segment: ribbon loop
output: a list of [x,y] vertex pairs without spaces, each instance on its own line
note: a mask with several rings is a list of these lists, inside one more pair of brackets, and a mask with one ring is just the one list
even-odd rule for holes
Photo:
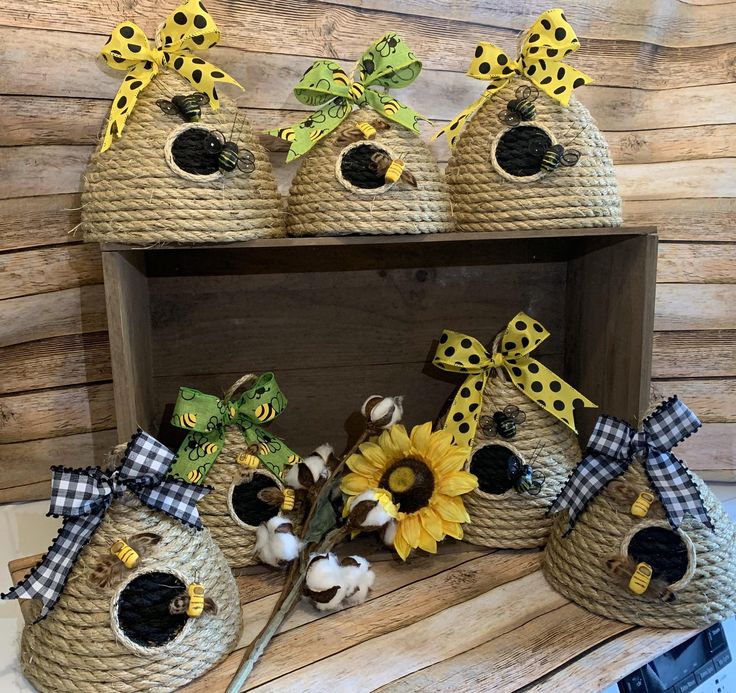
[[277,476],[281,476],[286,466],[298,460],[298,456],[282,441],[268,432],[263,426],[281,415],[288,403],[277,383],[273,373],[265,373],[236,400],[226,401],[191,388],[181,388],[177,400],[171,422],[174,426],[188,430],[188,434],[178,450],[176,461],[171,470],[171,475],[175,478],[201,484],[224,447],[226,426],[235,425],[241,430],[245,442],[263,466]]
[[415,80],[421,71],[421,63],[397,34],[389,33],[371,45],[362,56],[353,75],[348,74],[338,63],[328,60],[316,60],[306,71],[294,89],[295,97],[302,103],[321,108],[292,127],[272,129],[267,133],[290,142],[287,163],[308,152],[313,146],[339,126],[352,111],[352,107],[366,104],[384,117],[418,134],[418,121],[426,119],[415,111],[387,94],[376,91],[375,87],[398,88],[407,86]]
[[107,65],[115,69],[129,71],[113,100],[101,149],[102,153],[111,146],[114,136],[121,137],[128,117],[134,108],[138,97],[161,68],[172,68],[184,78],[199,92],[206,94],[213,111],[219,107],[219,98],[215,87],[217,83],[229,83],[243,89],[239,83],[217,67],[191,54],[192,51],[210,48],[219,41],[220,33],[213,19],[198,0],[187,0],[167,17],[155,36],[155,47],[151,47],[144,31],[133,22],[125,21],[116,26],[100,53]]
[[444,331],[433,361],[436,366],[444,370],[469,374],[451,405],[445,425],[459,445],[470,445],[475,436],[485,383],[492,368],[502,368],[516,388],[575,432],[574,409],[578,407],[596,407],[593,403],[538,361],[528,355],[549,337],[549,332],[539,323],[521,311],[508,324],[506,329],[494,345],[493,354],[489,354],[480,342],[473,337],[448,330]]
[[712,529],[713,524],[705,508],[698,488],[682,462],[671,452],[672,448],[700,427],[700,422],[692,411],[675,396],[665,402],[644,420],[641,431],[636,432],[626,423],[609,416],[599,417],[589,440],[585,456],[575,469],[548,512],[553,513],[568,509],[568,523],[566,533],[571,532],[577,519],[594,496],[605,488],[609,481],[625,472],[634,459],[640,458],[648,478],[663,506],[672,527],[677,529],[688,514]]
[[75,469],[52,467],[52,494],[49,514],[64,516],[64,521],[58,535],[47,553],[28,576],[6,594],[0,595],[4,599],[27,598],[39,598],[43,605],[39,620],[45,618],[58,601],[71,571],[79,554],[95,533],[113,499],[122,495],[126,490],[132,492],[145,504],[197,529],[203,528],[195,504],[212,489],[165,478],[175,454],[147,433],[140,431],[131,440],[121,463],[113,473],[107,474],[99,468]]
[[433,139],[445,133],[450,146],[454,146],[466,122],[484,102],[507,84],[513,77],[520,75],[532,82],[537,88],[562,105],[567,107],[574,89],[592,81],[590,77],[561,60],[579,48],[580,43],[572,27],[567,21],[561,8],[544,11],[524,36],[519,56],[515,59],[510,58],[503,50],[491,43],[483,42],[478,44],[467,74],[473,78],[490,82],[483,95],[434,135]]

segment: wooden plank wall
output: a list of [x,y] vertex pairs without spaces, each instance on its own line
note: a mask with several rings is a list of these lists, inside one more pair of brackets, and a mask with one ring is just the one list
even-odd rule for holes
[[[164,5],[153,0],[68,0],[32,3],[7,0],[0,22],[0,359],[0,501],[46,497],[49,464],[93,464],[114,440],[110,365],[99,251],[69,234],[78,223],[80,178],[122,74],[105,72],[94,59],[115,23],[129,17],[153,35]],[[679,393],[704,419],[704,431],[688,442],[688,460],[708,477],[735,480],[736,408],[736,170],[736,2],[719,0],[569,0],[564,7],[584,45],[573,62],[597,80],[578,94],[593,113],[611,145],[629,223],[659,225],[660,245],[653,375],[662,394]],[[330,56],[351,65],[370,41],[388,30],[398,30],[424,61],[425,74],[400,97],[437,122],[444,123],[479,94],[483,85],[463,75],[477,40],[489,40],[511,49],[519,32],[550,3],[541,1],[459,0],[282,0],[275,2],[208,0],[208,7],[223,31],[222,43],[209,56],[248,86],[239,102],[257,129],[294,121],[302,109],[289,90],[314,58]],[[283,149],[273,153],[281,185],[286,187],[294,167],[285,167]],[[444,143],[437,143],[436,155],[446,161]]]

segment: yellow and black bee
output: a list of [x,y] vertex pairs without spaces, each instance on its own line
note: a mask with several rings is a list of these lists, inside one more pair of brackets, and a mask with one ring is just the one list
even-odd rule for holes
[[551,145],[546,138],[538,137],[533,140],[530,144],[529,149],[532,155],[540,157],[540,168],[547,172],[553,172],[561,166],[566,167],[571,167],[577,164],[581,156],[579,151],[572,149],[567,149],[559,143]]
[[218,609],[216,603],[209,597],[205,597],[205,589],[203,585],[197,583],[193,583],[188,586],[186,591],[180,593],[172,599],[169,605],[169,611],[172,615],[185,614],[191,618],[199,618],[203,613],[217,614]]
[[209,442],[200,445],[201,450],[207,455],[211,455],[216,453],[219,448],[217,444]]
[[255,416],[259,421],[263,423],[267,423],[274,419],[279,413],[276,407],[269,403],[265,403],[258,406],[255,411]]
[[127,570],[133,570],[149,549],[159,543],[162,537],[154,533],[147,532],[134,535],[127,539],[117,539],[110,547],[110,554],[102,557],[98,563],[93,567],[88,579],[92,585],[103,588],[114,584],[124,576]]
[[348,87],[351,83],[350,77],[346,74],[342,68],[333,69],[333,80],[339,84]]
[[365,91],[365,86],[361,82],[357,81],[352,83],[349,92],[350,97],[356,102],[363,98]]
[[533,102],[538,98],[539,92],[537,88],[532,86],[520,86],[516,91],[516,98],[508,101],[506,109],[499,114],[500,121],[506,125],[511,126],[517,125],[523,121],[533,120],[537,112]]
[[309,135],[309,139],[314,142],[318,141],[320,139],[325,135],[327,131],[323,129],[319,129],[317,130],[313,130]]
[[284,140],[288,142],[293,142],[295,138],[295,132],[294,128],[290,127],[286,127],[277,130],[277,137]]
[[417,187],[417,180],[413,173],[407,169],[404,161],[400,159],[392,159],[385,151],[376,151],[371,157],[370,168],[378,175],[383,175],[385,179],[386,183],[394,183],[400,180],[404,181],[413,187]]
[[218,131],[213,131],[204,139],[204,148],[208,153],[217,155],[218,165],[221,171],[228,172],[232,172],[237,167],[240,171],[250,174],[255,170],[255,159],[253,153],[246,149],[240,150],[239,146],[233,141],[228,141],[222,133]]
[[395,115],[401,108],[401,104],[395,99],[391,99],[383,103],[383,109],[385,113],[391,116]]
[[195,427],[197,423],[197,414],[194,412],[186,412],[177,416],[178,426],[182,428],[186,428],[190,429]]
[[345,130],[337,137],[337,144],[346,144],[363,140],[369,140],[374,139],[379,131],[390,129],[390,125],[383,120],[379,120],[374,123],[364,122],[357,123],[355,127]]
[[162,111],[168,115],[177,115],[187,122],[197,122],[201,120],[201,107],[209,102],[208,95],[201,93],[194,93],[186,95],[179,95],[173,96],[170,100],[166,99],[162,99],[155,101]]
[[200,483],[204,476],[203,466],[191,470],[187,473],[186,478],[190,483]]

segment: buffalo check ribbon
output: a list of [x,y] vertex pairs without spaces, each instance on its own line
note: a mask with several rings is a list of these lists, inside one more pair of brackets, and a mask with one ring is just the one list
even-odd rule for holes
[[485,384],[492,369],[503,369],[517,389],[575,432],[574,409],[578,407],[596,407],[595,404],[530,355],[550,334],[541,324],[521,311],[508,324],[498,343],[498,350],[490,354],[478,340],[467,335],[447,330],[443,331],[433,362],[439,369],[469,374],[453,400],[444,427],[452,433],[457,444],[470,445],[475,437]]
[[184,524],[199,529],[203,527],[195,504],[211,490],[207,487],[184,483],[166,476],[174,459],[174,453],[147,433],[140,431],[132,437],[120,465],[110,474],[98,468],[75,469],[52,467],[52,485],[49,515],[64,517],[62,527],[47,553],[26,578],[1,597],[5,599],[39,598],[43,606],[38,620],[45,618],[59,600],[69,575],[81,551],[91,538],[101,523],[111,503],[127,491],[132,492],[141,502],[178,520]]
[[454,145],[468,119],[474,114],[483,103],[501,89],[515,76],[523,76],[549,96],[563,105],[568,106],[573,89],[591,82],[592,78],[561,60],[581,46],[572,27],[567,21],[561,8],[544,11],[524,36],[519,54],[515,60],[492,43],[482,42],[478,44],[467,72],[469,77],[491,82],[479,98],[455,117],[449,124],[438,131],[432,138],[445,134],[451,147]]
[[302,77],[294,89],[295,97],[304,104],[321,107],[294,126],[271,130],[267,133],[291,143],[287,158],[288,162],[305,154],[318,142],[341,124],[355,106],[367,105],[387,119],[418,134],[418,121],[427,119],[378,88],[399,88],[407,86],[415,80],[421,71],[422,64],[398,35],[394,33],[388,33],[373,43],[362,56],[352,77],[338,63],[326,60],[315,61]]
[[199,92],[206,94],[213,109],[219,108],[219,99],[216,89],[216,83],[228,83],[243,88],[238,82],[219,68],[192,54],[192,51],[211,48],[220,40],[220,31],[200,0],[189,0],[172,11],[156,32],[155,47],[151,47],[144,31],[132,21],[122,22],[115,27],[101,52],[103,60],[111,68],[128,71],[113,101],[105,132],[101,152],[105,151],[112,145],[114,135],[119,138],[122,134],[127,118],[133,110],[138,97],[161,68],[171,68],[183,77]]
[[591,499],[613,479],[623,474],[635,458],[640,457],[649,481],[659,497],[672,527],[677,529],[688,514],[710,528],[714,528],[698,489],[684,464],[671,452],[672,448],[699,428],[701,423],[694,413],[675,396],[660,405],[642,424],[642,430],[637,432],[625,422],[610,416],[599,417],[589,440],[585,457],[575,469],[563,489],[550,508],[549,513],[555,513],[565,509],[569,509],[567,533],[571,531],[579,515],[584,511]]
[[175,426],[190,431],[178,450],[176,461],[171,470],[171,476],[179,479],[201,483],[223,449],[226,426],[237,426],[241,431],[246,443],[265,468],[280,477],[286,465],[292,464],[300,458],[281,440],[267,431],[263,425],[271,422],[283,412],[287,405],[287,400],[278,385],[273,373],[263,373],[256,382],[237,399],[228,401],[192,388],[180,388],[171,423]]

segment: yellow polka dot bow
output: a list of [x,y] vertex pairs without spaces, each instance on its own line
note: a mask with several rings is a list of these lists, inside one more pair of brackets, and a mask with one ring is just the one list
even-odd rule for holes
[[112,145],[113,135],[120,137],[128,117],[132,111],[139,95],[161,68],[172,68],[188,81],[199,92],[206,94],[213,109],[219,108],[219,101],[215,86],[219,81],[242,87],[238,82],[217,67],[192,54],[193,50],[210,48],[216,44],[220,37],[219,29],[201,1],[189,0],[171,13],[157,31],[155,47],[151,47],[144,31],[133,22],[127,21],[117,25],[100,53],[108,66],[128,72],[113,101],[101,150],[105,151]]
[[452,433],[457,444],[470,445],[474,438],[479,418],[483,391],[491,369],[503,369],[517,388],[530,399],[577,433],[574,422],[574,409],[578,407],[593,407],[597,406],[539,362],[528,354],[534,350],[549,336],[549,332],[539,323],[521,311],[509,323],[499,343],[499,350],[491,355],[476,338],[449,330],[443,331],[433,364],[444,370],[469,374],[452,402],[444,428]]
[[491,83],[479,98],[434,135],[433,139],[445,133],[450,145],[454,145],[468,119],[476,112],[481,105],[517,75],[525,77],[543,92],[566,107],[574,89],[592,81],[590,77],[561,61],[566,56],[579,48],[580,42],[561,9],[551,9],[541,14],[532,27],[525,33],[519,56],[515,61],[494,44],[485,42],[479,43],[467,73],[471,77]]

